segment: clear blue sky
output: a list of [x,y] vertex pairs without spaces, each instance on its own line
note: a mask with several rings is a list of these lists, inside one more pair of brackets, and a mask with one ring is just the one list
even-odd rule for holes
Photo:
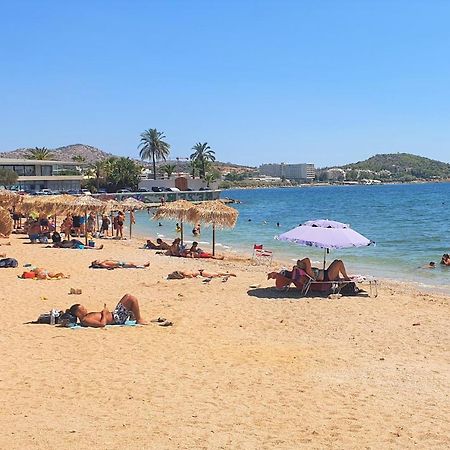
[[381,0],[329,1],[99,1],[0,1],[0,151],[37,146],[55,147],[75,143],[90,144],[119,155],[138,156],[139,134],[148,127],[164,131],[172,148],[171,156],[188,156],[193,143],[207,141],[215,151],[219,160],[255,165],[267,162],[313,162],[319,167],[363,160],[377,153],[408,152],[450,162],[450,1]]

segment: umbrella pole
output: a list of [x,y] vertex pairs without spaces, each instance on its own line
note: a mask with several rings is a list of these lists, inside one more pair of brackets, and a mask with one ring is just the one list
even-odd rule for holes
[[183,245],[184,235],[183,225],[183,221],[181,221],[181,245]]
[[215,256],[215,223],[213,223],[212,232],[212,255]]
[[88,245],[88,241],[87,224],[87,210],[85,210],[84,215],[85,220],[84,225],[85,242],[86,247]]

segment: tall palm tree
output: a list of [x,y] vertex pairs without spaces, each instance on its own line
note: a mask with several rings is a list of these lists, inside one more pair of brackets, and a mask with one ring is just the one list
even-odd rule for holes
[[42,160],[47,160],[51,159],[51,154],[49,150],[45,147],[36,147],[33,149],[28,150],[28,154],[27,159]]
[[198,161],[200,165],[200,178],[205,178],[206,170],[206,165],[207,161],[211,161],[211,162],[215,161],[215,153],[210,147],[207,142],[203,143],[199,142],[192,147],[192,150],[194,150],[194,153],[190,155],[191,161]]
[[140,155],[141,159],[152,160],[153,166],[153,172],[154,180],[156,180],[156,161],[161,160],[167,161],[166,160],[170,152],[170,145],[162,139],[166,138],[163,132],[160,132],[156,129],[149,129],[140,134],[141,139],[138,148],[140,148]]
[[78,162],[82,163],[86,161],[86,158],[84,156],[80,155],[76,155],[72,157],[72,159],[74,162]]
[[176,166],[171,164],[167,164],[162,166],[161,165],[160,169],[163,174],[167,174],[169,180],[176,168]]

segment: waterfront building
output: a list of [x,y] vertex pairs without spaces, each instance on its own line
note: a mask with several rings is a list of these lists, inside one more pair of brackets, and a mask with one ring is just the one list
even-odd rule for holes
[[15,186],[19,189],[35,192],[44,189],[63,191],[72,190],[80,190],[83,177],[81,171],[79,162],[73,162],[46,160],[16,159],[0,158],[0,168],[15,171],[18,176],[18,180]]
[[306,163],[297,164],[275,163],[271,163],[269,164],[264,164],[259,167],[259,172],[265,175],[297,181],[304,181],[308,182],[314,180],[315,176],[315,168],[314,164]]

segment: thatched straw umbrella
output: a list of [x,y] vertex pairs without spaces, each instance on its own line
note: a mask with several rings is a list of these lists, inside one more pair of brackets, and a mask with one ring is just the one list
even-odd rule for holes
[[212,201],[206,201],[189,210],[189,221],[194,223],[201,222],[207,224],[207,225],[212,224],[212,252],[215,256],[215,231],[216,227],[221,228],[232,228],[235,226],[239,212],[237,210],[224,204],[224,203],[219,200],[214,200]]
[[130,240],[132,236],[132,226],[134,218],[134,211],[137,209],[143,209],[147,208],[147,205],[143,202],[136,199],[132,197],[130,197],[125,200],[119,203],[124,211],[129,211],[130,219],[129,234]]
[[16,192],[4,189],[0,189],[0,206],[5,208],[8,209],[14,209],[14,207],[18,204],[22,202],[23,198],[24,197]]
[[[94,211],[99,213],[103,213],[106,209],[107,205],[102,201],[87,195],[85,196],[76,197],[74,201],[70,205],[70,209],[79,213],[84,213],[85,221],[85,227],[87,224],[87,211]],[[85,244],[88,245],[88,237],[85,229]]]
[[158,207],[153,217],[154,220],[165,219],[178,220],[181,225],[181,244],[183,244],[184,235],[184,231],[183,222],[188,221],[190,216],[193,215],[193,211],[189,212],[192,208],[195,208],[195,205],[190,202],[186,200],[181,199],[173,202],[168,203],[162,206]]
[[10,213],[7,209],[0,207],[0,236],[3,237],[9,237],[12,231],[13,227],[13,221]]

